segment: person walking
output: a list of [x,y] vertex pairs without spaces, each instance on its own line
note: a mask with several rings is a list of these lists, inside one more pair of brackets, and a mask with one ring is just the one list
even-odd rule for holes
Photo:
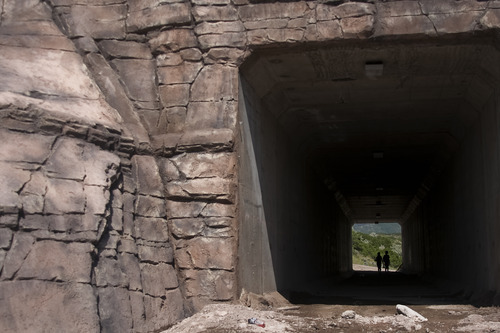
[[383,257],[384,267],[386,272],[390,271],[389,270],[390,262],[390,257],[387,250],[386,252],[385,250],[385,255]]
[[380,252],[378,252],[376,257],[375,260],[377,264],[378,272],[381,272],[382,260],[382,255],[381,257]]

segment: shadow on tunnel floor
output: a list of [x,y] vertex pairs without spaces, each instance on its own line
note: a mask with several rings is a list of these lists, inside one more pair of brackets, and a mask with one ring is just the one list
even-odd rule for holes
[[292,304],[359,305],[390,305],[401,304],[416,305],[465,304],[465,300],[456,293],[454,294],[439,287],[435,284],[425,280],[417,275],[394,272],[354,271],[352,275],[344,279],[334,278],[315,281],[302,290],[291,292],[289,299]]

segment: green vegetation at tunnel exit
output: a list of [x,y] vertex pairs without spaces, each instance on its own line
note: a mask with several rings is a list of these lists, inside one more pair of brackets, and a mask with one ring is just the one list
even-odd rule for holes
[[353,256],[353,264],[372,266],[376,267],[375,257],[379,251],[383,257],[385,251],[388,251],[390,258],[390,269],[396,269],[402,264],[402,241],[401,234],[392,234],[388,235],[375,233],[367,234],[356,231],[353,228],[352,232]]

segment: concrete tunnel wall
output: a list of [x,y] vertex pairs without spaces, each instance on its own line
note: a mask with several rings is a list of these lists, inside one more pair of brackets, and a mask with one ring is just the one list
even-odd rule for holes
[[351,269],[351,225],[336,202],[332,192],[328,190],[311,166],[297,151],[270,111],[264,108],[242,76],[240,95],[240,114],[241,136],[239,182],[240,215],[239,268],[240,286],[249,292],[262,293],[278,290],[285,295],[290,291],[299,290],[306,283],[315,279]]
[[[471,122],[458,149],[450,160],[426,198],[407,221],[402,225],[403,241],[403,259],[405,271],[423,273],[446,282],[447,286],[457,291],[462,291],[476,299],[499,304],[498,291],[500,287],[500,276],[499,245],[497,239],[499,235],[499,192],[500,188],[499,141],[499,103],[498,90],[499,86],[498,65],[487,68],[482,77],[483,89],[482,93],[488,97],[481,102],[481,107],[476,108],[478,118]],[[489,55],[495,60],[490,64],[497,64],[500,59],[496,50]]]
[[[500,265],[498,256],[499,250],[497,239],[499,234],[498,219],[498,209],[500,184],[499,169],[499,141],[498,96],[494,93],[484,104],[476,120],[468,130],[458,150],[452,158],[436,184],[422,204],[403,225],[404,263],[406,271],[426,273],[431,276],[450,282],[455,289],[465,291],[466,295],[481,298],[498,303],[499,280]],[[498,85],[496,77],[494,82]]]

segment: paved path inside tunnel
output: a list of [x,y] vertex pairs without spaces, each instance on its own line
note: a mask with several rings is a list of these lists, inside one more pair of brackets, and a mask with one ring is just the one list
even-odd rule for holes
[[393,305],[397,304],[418,305],[453,304],[462,303],[463,300],[436,285],[416,275],[406,274],[398,272],[354,271],[352,275],[343,279],[326,279],[315,282],[301,291],[292,293],[291,298],[291,302],[295,304],[333,304],[356,305]]

